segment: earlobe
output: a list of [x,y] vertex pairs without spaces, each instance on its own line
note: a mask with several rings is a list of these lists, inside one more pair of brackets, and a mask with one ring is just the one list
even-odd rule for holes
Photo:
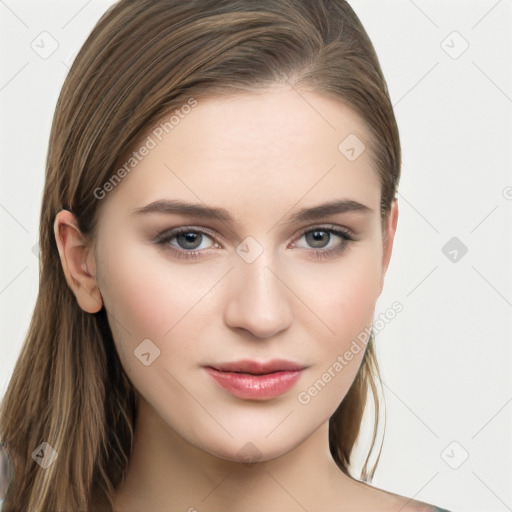
[[66,210],[61,210],[57,215],[54,222],[54,233],[64,274],[69,287],[73,292],[81,309],[89,313],[96,313],[101,310],[103,303],[101,294],[95,277],[96,269],[94,255],[90,248],[86,238],[81,232],[75,217],[72,213]]
[[391,207],[388,217],[386,229],[383,241],[383,253],[382,270],[380,286],[380,293],[382,293],[385,277],[391,257],[394,240],[395,237],[398,219],[398,205],[397,198],[394,198]]

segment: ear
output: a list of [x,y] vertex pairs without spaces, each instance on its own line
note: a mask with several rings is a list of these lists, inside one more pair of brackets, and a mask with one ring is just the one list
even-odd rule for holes
[[96,267],[94,253],[91,249],[87,239],[80,231],[75,216],[67,210],[61,210],[56,216],[54,223],[54,233],[66,281],[73,292],[81,309],[89,313],[95,313],[102,309],[103,304],[102,297],[95,278]]
[[394,198],[391,207],[386,224],[385,230],[383,234],[383,251],[382,270],[379,295],[383,289],[385,276],[388,268],[392,252],[393,244],[397,226],[399,212],[398,207],[397,198]]

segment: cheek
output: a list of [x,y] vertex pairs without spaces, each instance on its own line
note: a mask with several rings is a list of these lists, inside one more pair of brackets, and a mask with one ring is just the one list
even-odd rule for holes
[[[181,369],[194,364],[194,354],[197,359],[197,333],[205,329],[212,317],[208,309],[210,302],[208,292],[219,279],[211,268],[207,275],[198,265],[180,265],[169,261],[150,248],[126,248],[117,252],[124,257],[105,261],[101,274],[105,276],[101,289],[115,344],[123,368],[138,391],[149,401],[160,395],[162,389],[169,389],[167,399],[177,408],[182,407],[182,388],[171,376],[179,374]],[[149,361],[143,358],[149,352]]]
[[[314,292],[309,288],[308,301],[320,321],[302,322],[303,327],[308,330],[315,345],[310,352],[316,354],[315,363],[296,399],[312,414],[331,416],[347,393],[355,378],[365,353],[374,314],[375,306],[379,293],[380,266],[374,252],[367,252],[360,252],[328,269],[324,267],[316,275]],[[312,283],[311,275],[307,282]],[[304,286],[304,294],[308,288]]]
[[[304,303],[318,320],[313,322],[319,333],[324,333],[333,346],[339,346],[347,343],[372,324],[375,307],[380,291],[380,284],[381,268],[379,247],[373,243],[366,248],[352,251],[348,256],[330,264],[321,264],[301,277],[300,296],[304,298]],[[306,313],[307,318],[312,316]]]
[[214,287],[226,272],[225,268],[203,268],[199,265],[188,265],[172,262],[152,248],[126,246],[122,249],[117,250],[115,254],[123,254],[122,258],[111,258],[104,261],[100,274],[107,278],[102,280],[101,290],[110,325],[119,356],[127,373],[138,372],[143,369],[136,355],[142,342],[149,339],[153,345],[146,343],[158,356],[152,368],[161,366],[172,370],[178,363],[186,365],[187,360],[197,354],[197,338],[206,338],[197,335],[207,329],[214,315],[215,299]]
[[106,308],[116,322],[125,328],[120,330],[138,337],[161,339],[188,314],[214,284],[216,276],[212,272],[208,273],[198,265],[186,265],[173,262],[155,248],[149,247],[139,247],[134,244],[116,252],[123,258],[110,258],[105,266],[107,273],[101,272],[107,277],[101,290]]

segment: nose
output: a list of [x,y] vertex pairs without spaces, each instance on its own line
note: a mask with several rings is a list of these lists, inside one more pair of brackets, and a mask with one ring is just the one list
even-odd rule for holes
[[293,318],[290,300],[290,290],[286,287],[286,282],[273,267],[272,261],[266,257],[265,252],[250,264],[238,257],[234,268],[229,277],[230,281],[228,285],[228,298],[224,312],[224,323],[232,329],[242,329],[261,339],[272,337],[285,330],[292,324]]

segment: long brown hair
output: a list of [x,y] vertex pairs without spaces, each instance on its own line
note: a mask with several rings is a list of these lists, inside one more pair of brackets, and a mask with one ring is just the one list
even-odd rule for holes
[[[33,317],[0,409],[0,438],[13,459],[15,474],[4,505],[4,512],[64,512],[94,510],[102,503],[111,508],[111,496],[121,479],[131,453],[136,413],[135,391],[118,358],[104,308],[94,315],[83,312],[66,282],[53,233],[53,225],[57,212],[66,207],[75,214],[82,233],[94,238],[100,202],[94,193],[115,174],[121,158],[149,128],[194,97],[197,101],[210,95],[260,90],[274,84],[286,84],[302,91],[309,90],[344,102],[363,118],[371,135],[372,161],[381,181],[381,219],[388,217],[400,175],[400,147],[398,131],[385,81],[375,51],[361,23],[349,5],[343,0],[122,0],[113,5],[98,22],[74,61],[58,99],[50,137],[40,221],[40,286]],[[329,441],[331,453],[339,468],[349,476],[352,449],[358,437],[367,400],[372,393],[376,412],[371,446],[361,474],[362,480],[371,480],[375,466],[370,471],[367,466],[376,438],[379,403],[376,392],[380,379],[373,343],[370,339],[358,375],[343,401],[329,421]],[[54,462],[45,469],[35,463],[31,453],[45,441],[59,453]]]

